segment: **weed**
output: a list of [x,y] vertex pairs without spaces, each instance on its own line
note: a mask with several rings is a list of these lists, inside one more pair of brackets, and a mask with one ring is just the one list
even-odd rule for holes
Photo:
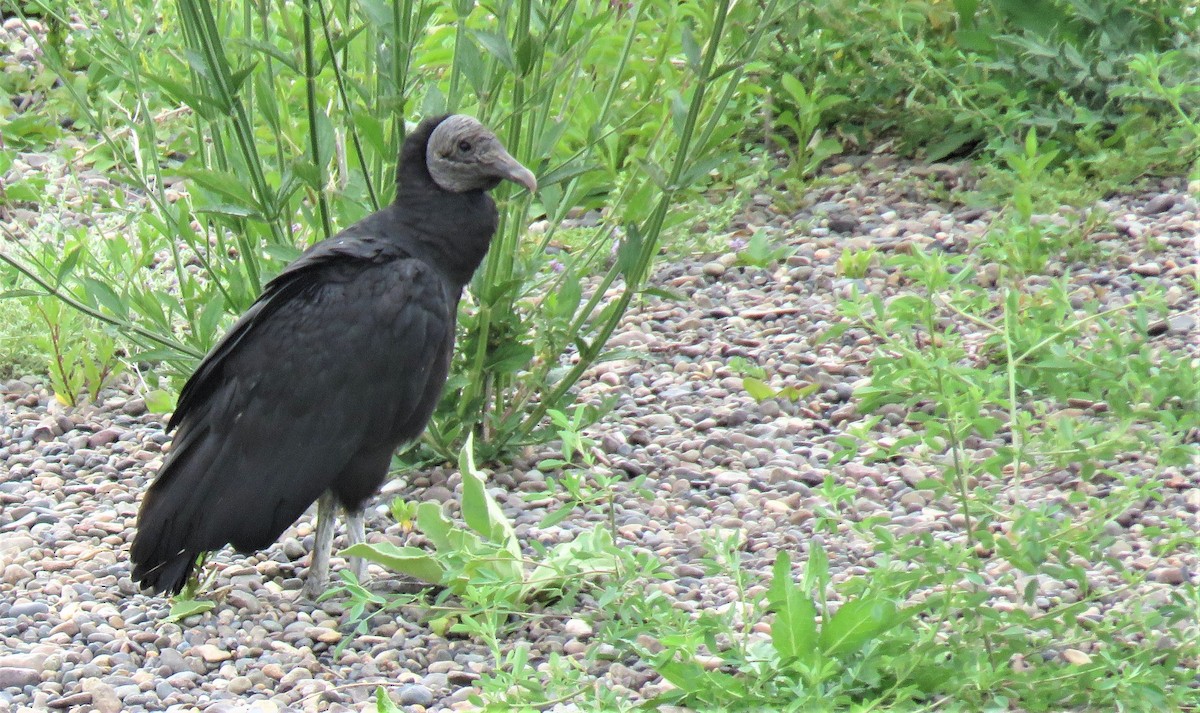
[[736,250],[737,264],[745,266],[766,269],[772,268],[779,262],[785,259],[795,252],[794,248],[786,245],[774,245],[765,230],[757,230],[746,243],[737,245]]
[[854,250],[846,247],[839,258],[837,265],[838,274],[848,279],[861,279],[866,277],[869,270],[876,261],[878,252],[873,248],[868,248],[864,250]]

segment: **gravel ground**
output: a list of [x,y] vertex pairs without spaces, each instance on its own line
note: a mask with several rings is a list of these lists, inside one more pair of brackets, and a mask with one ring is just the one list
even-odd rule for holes
[[[936,470],[909,462],[829,465],[835,439],[860,422],[852,392],[865,381],[874,342],[855,333],[816,347],[811,340],[837,321],[834,301],[854,286],[887,296],[903,289],[889,270],[873,267],[862,281],[840,279],[835,265],[843,247],[876,248],[882,255],[919,243],[930,249],[962,250],[986,229],[993,212],[951,208],[929,196],[930,181],[967,182],[970,170],[960,166],[915,167],[881,157],[834,168],[853,171],[856,181],[812,191],[795,215],[778,215],[760,195],[734,223],[734,235],[761,227],[796,250],[777,270],[736,267],[729,256],[674,262],[660,269],[654,281],[688,296],[682,303],[650,300],[628,316],[613,343],[643,353],[644,359],[601,364],[580,385],[585,401],[616,395],[617,408],[591,431],[614,468],[645,477],[654,499],[620,493],[617,522],[622,544],[647,549],[668,560],[677,578],[665,586],[685,611],[720,606],[736,597],[732,582],[701,570],[702,537],[715,526],[742,531],[746,567],[766,578],[776,551],[787,548],[801,562],[810,540],[825,544],[836,580],[863,573],[872,548],[843,527],[837,534],[814,534],[815,486],[829,476],[856,489],[855,517],[886,516],[898,530],[923,530],[958,536],[953,507],[911,487]],[[396,701],[417,709],[464,709],[474,681],[492,664],[483,645],[443,638],[416,624],[382,618],[335,660],[342,608],[336,601],[315,605],[299,593],[312,537],[311,513],[267,551],[247,558],[222,551],[216,558],[218,607],[208,615],[166,624],[167,601],[135,592],[126,555],[139,497],[162,460],[164,418],[129,391],[113,390],[97,406],[65,410],[32,378],[3,384],[0,440],[0,713],[28,709],[261,711],[372,710],[370,682],[389,682]],[[1186,283],[1197,276],[1198,206],[1177,180],[1103,202],[1117,229],[1091,238],[1117,257],[1112,265],[1058,265],[1081,290],[1103,282],[1113,305],[1129,298],[1143,282],[1158,283],[1174,306],[1160,343],[1196,355],[1196,295]],[[1164,597],[1174,588],[1197,582],[1200,565],[1194,552],[1153,555],[1152,525],[1177,516],[1200,530],[1200,469],[1158,467],[1152,452],[1123,455],[1119,470],[1162,481],[1162,501],[1148,501],[1110,524],[1110,555],[1150,575],[1138,595]],[[571,519],[552,529],[536,527],[546,509],[528,506],[522,496],[545,482],[529,458],[493,472],[504,506],[523,539],[563,540],[590,523]],[[764,366],[777,384],[817,382],[822,388],[798,402],[752,401],[727,363],[738,355]],[[523,628],[536,662],[553,652],[579,655],[590,631],[587,622],[574,620]],[[416,500],[455,500],[459,476],[450,469],[436,469],[386,487]],[[596,674],[635,697],[654,694],[662,684],[648,667],[617,662]],[[1061,499],[1063,491],[1085,485],[1064,471],[1041,480],[1012,483],[1005,495],[1028,502]],[[886,412],[877,437],[899,438],[912,433],[901,412]],[[1039,607],[1070,601],[1076,593],[1052,581],[1040,590]],[[1093,585],[1118,589],[1122,579],[1106,564],[1090,564]],[[396,526],[378,512],[370,525],[372,539],[404,539]],[[395,579],[372,567],[375,587],[395,586]],[[1019,601],[1013,592],[996,592],[998,602]]]
[[[875,248],[883,256],[917,246],[954,253],[972,248],[995,217],[994,211],[960,208],[943,200],[947,191],[972,183],[971,169],[956,165],[914,166],[882,155],[846,161],[830,169],[845,182],[813,190],[790,215],[777,213],[766,196],[757,196],[730,228],[735,239],[761,228],[796,252],[775,270],[737,267],[732,255],[673,261],[660,268],[653,282],[686,295],[684,302],[647,301],[628,316],[612,343],[642,353],[643,359],[599,364],[579,386],[584,401],[616,396],[616,409],[591,431],[614,469],[645,477],[651,500],[622,490],[616,503],[620,545],[651,551],[666,560],[677,578],[661,585],[685,611],[724,606],[737,597],[733,582],[702,570],[703,538],[717,527],[741,533],[745,567],[765,582],[776,552],[784,548],[802,562],[810,541],[825,545],[836,581],[865,573],[873,549],[844,526],[836,533],[814,533],[814,512],[823,502],[813,489],[828,476],[855,489],[853,518],[883,516],[897,530],[962,537],[954,507],[912,487],[937,469],[909,461],[829,465],[836,439],[863,422],[852,393],[866,381],[875,341],[853,330],[837,340],[815,346],[815,337],[837,322],[836,301],[855,288],[887,297],[905,289],[894,272],[874,266],[861,281],[839,278],[836,262],[843,249]],[[420,624],[380,617],[336,659],[344,612],[338,601],[315,604],[299,595],[313,532],[310,512],[273,547],[255,556],[216,555],[215,610],[177,624],[165,623],[168,601],[138,594],[129,576],[128,551],[139,497],[161,462],[165,421],[129,389],[113,389],[95,406],[65,410],[35,378],[0,386],[0,712],[34,710],[265,712],[373,710],[372,682],[388,683],[394,699],[412,710],[465,709],[475,681],[493,664],[485,647],[473,641],[439,637]],[[1075,295],[1117,306],[1150,284],[1160,286],[1173,311],[1154,337],[1161,346],[1200,357],[1197,341],[1198,207],[1181,180],[1170,180],[1100,202],[1113,217],[1113,229],[1089,237],[1108,262],[1052,265],[1054,274],[1068,274]],[[1146,584],[1121,593],[1122,577],[1105,563],[1088,563],[1092,587],[1113,592],[1100,606],[1119,607],[1126,596],[1164,600],[1174,589],[1200,583],[1200,564],[1194,551],[1156,554],[1156,525],[1175,517],[1200,530],[1200,467],[1160,468],[1153,453],[1125,453],[1118,462],[1120,472],[1160,481],[1162,498],[1141,503],[1109,524],[1109,556],[1148,574]],[[547,509],[528,504],[522,496],[542,488],[546,477],[531,466],[547,450],[495,470],[492,477],[522,540],[564,541],[591,523],[577,518],[548,529],[536,527]],[[48,177],[47,195],[58,208],[54,221],[88,226],[100,220],[83,200],[90,191],[112,189],[100,173],[73,174],[55,154],[21,154],[10,170]],[[591,632],[587,621],[576,619],[530,624],[512,638],[529,642],[535,663],[556,652],[579,657]],[[737,355],[763,366],[776,385],[817,383],[821,388],[798,402],[753,402],[728,364]],[[1024,502],[1060,501],[1071,489],[1097,490],[1066,471],[1006,486],[1005,497]],[[595,670],[597,677],[635,699],[660,691],[663,683],[641,662],[611,662]],[[435,469],[384,488],[414,500],[455,501],[460,480],[451,469]],[[17,233],[42,229],[44,219],[26,205],[0,210],[0,221]],[[902,411],[886,407],[873,435],[881,441],[912,435]],[[20,63],[36,61],[33,42],[6,23],[0,41]],[[1074,599],[1076,593],[1055,580],[1042,583],[1035,606],[1045,608]],[[378,511],[369,523],[370,539],[402,541],[405,535]],[[395,588],[396,579],[373,567],[373,588]],[[993,591],[995,607],[1021,602],[1015,591]],[[979,453],[998,445],[982,440],[970,446]],[[1074,220],[1066,208],[1046,220]],[[995,274],[987,267],[979,272],[985,287]],[[1075,404],[1085,415],[1097,405]]]

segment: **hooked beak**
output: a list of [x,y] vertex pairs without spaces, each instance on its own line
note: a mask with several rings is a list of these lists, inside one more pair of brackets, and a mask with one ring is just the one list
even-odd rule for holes
[[512,181],[523,186],[531,193],[536,192],[537,188],[537,180],[533,173],[506,152],[501,151],[494,162],[496,175],[503,179]]

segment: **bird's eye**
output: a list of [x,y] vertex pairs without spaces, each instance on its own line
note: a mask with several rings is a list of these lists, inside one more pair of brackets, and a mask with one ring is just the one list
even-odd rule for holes
[[472,148],[472,144],[466,140],[461,140],[458,144],[459,152],[465,153],[470,152]]

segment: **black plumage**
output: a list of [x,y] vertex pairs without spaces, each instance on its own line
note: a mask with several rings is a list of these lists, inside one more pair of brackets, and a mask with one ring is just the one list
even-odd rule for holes
[[211,351],[184,387],[167,429],[177,429],[171,451],[143,500],[131,553],[134,579],[150,590],[178,592],[184,586],[198,554],[230,544],[243,554],[267,547],[326,491],[353,513],[382,485],[394,449],[421,434],[439,399],[448,373],[454,343],[456,311],[462,291],[485,255],[497,225],[497,210],[487,191],[507,178],[535,190],[534,175],[514,160],[487,129],[470,117],[456,115],[425,120],[406,138],[399,157],[395,202],[307,251],[266,286],[265,292]]

